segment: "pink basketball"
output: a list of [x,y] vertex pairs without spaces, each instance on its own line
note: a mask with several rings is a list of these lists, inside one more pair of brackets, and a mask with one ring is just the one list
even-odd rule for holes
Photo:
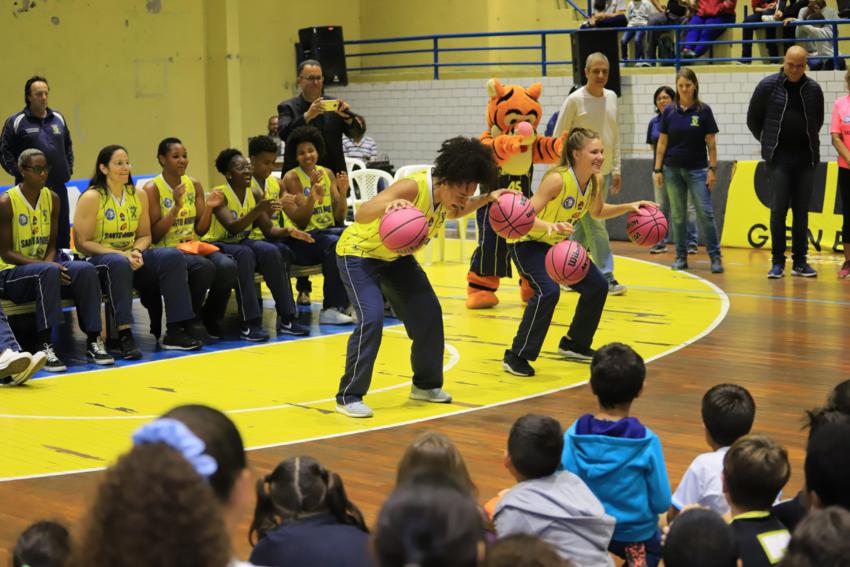
[[647,246],[654,246],[663,240],[667,234],[668,228],[668,223],[666,218],[661,211],[654,207],[643,206],[636,212],[631,213],[627,218],[626,227],[627,233],[631,241],[637,244]]
[[514,239],[526,235],[533,226],[536,214],[530,200],[520,194],[512,192],[506,192],[490,205],[489,216],[491,226],[498,235],[507,239]]
[[578,242],[567,240],[554,245],[548,250],[545,260],[545,268],[550,278],[561,285],[574,285],[582,281],[589,271],[590,261],[584,247]]
[[392,210],[384,214],[380,222],[379,229],[381,240],[386,247],[394,252],[405,253],[412,253],[422,245],[427,238],[429,227],[425,215],[418,209],[414,207],[407,207]]

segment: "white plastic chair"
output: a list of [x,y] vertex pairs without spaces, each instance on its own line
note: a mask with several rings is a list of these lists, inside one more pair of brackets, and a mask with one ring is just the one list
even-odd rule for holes
[[394,178],[396,181],[414,172],[419,170],[433,168],[433,165],[429,164],[416,164],[414,165],[408,165],[399,167],[396,171]]
[[365,162],[363,160],[356,158],[345,157],[346,167],[349,178],[355,169],[367,169]]
[[379,181],[384,180],[387,186],[393,183],[393,177],[388,173],[382,170],[364,168],[352,171],[351,180],[356,183],[360,191],[360,198],[357,198],[352,190],[349,195],[349,203],[356,214],[357,206],[376,196],[378,192]]

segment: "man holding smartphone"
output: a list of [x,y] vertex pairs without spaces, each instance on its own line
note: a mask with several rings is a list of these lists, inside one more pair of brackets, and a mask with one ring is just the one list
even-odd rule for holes
[[[346,168],[342,144],[343,133],[350,138],[360,138],[365,131],[346,102],[341,100],[323,98],[323,75],[321,65],[317,60],[308,59],[298,64],[297,83],[301,91],[299,95],[278,104],[279,123],[278,128],[280,138],[285,141],[294,128],[305,125],[313,126],[321,132],[325,143],[325,153],[319,157],[319,164],[331,169],[335,173],[346,172]],[[296,163],[285,160],[283,167],[284,173],[295,167]]]

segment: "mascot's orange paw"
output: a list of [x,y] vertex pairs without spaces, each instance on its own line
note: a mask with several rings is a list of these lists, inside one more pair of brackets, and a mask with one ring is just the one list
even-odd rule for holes
[[522,302],[527,303],[533,296],[535,292],[528,282],[525,278],[520,278],[519,282],[520,284],[520,296]]
[[499,303],[499,299],[494,292],[469,287],[467,290],[468,294],[466,302],[466,307],[469,309],[483,309],[495,307]]

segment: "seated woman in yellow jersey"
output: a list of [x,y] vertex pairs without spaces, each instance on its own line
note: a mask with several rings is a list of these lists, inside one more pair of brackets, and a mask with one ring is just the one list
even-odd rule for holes
[[[157,156],[163,172],[143,186],[148,197],[152,244],[153,248],[175,248],[183,252],[188,271],[188,281],[194,314],[210,324],[208,331],[211,338],[220,338],[218,323],[224,316],[230,291],[236,284],[237,270],[235,262],[229,257],[219,251],[207,251],[198,246],[200,237],[206,234],[211,224],[213,209],[223,203],[224,197],[222,191],[211,191],[205,196],[202,185],[195,179],[185,174],[189,162],[187,149],[178,138],[166,138],[158,145]],[[209,289],[209,299],[204,303]]]
[[[602,143],[598,134],[588,129],[575,128],[567,135],[559,166],[547,172],[531,201],[540,221],[574,224],[589,212],[594,219],[609,219],[638,209],[643,205],[656,205],[647,200],[615,205],[605,203],[600,188],[600,171],[604,160]],[[508,243],[511,255],[521,275],[528,280],[534,292],[526,307],[516,336],[510,349],[505,351],[502,367],[509,373],[520,376],[531,376],[535,373],[529,362],[537,359],[560,296],[560,286],[548,276],[545,267],[546,254],[552,245],[565,238],[565,234],[542,230],[536,224],[527,235]],[[608,293],[608,283],[601,271],[591,261],[589,271],[582,281],[570,287],[581,294],[570,328],[560,342],[558,353],[569,359],[589,361],[593,356],[592,341],[599,324]]]
[[[269,214],[281,210],[281,201],[267,198],[256,200],[251,189],[252,171],[250,162],[237,149],[224,149],[216,158],[216,168],[226,178],[227,184],[215,188],[224,193],[224,202],[215,209],[211,225],[203,240],[212,243],[234,260],[237,266],[237,300],[242,320],[241,339],[256,342],[269,340],[269,333],[262,328],[262,311],[254,281],[255,272],[260,272],[274,299],[277,313],[277,334],[306,334],[303,327],[296,322],[297,311],[293,298],[288,275],[282,255],[276,246],[262,240],[251,240],[250,235],[255,225],[270,230]],[[275,237],[290,236],[310,240],[311,236],[301,231],[281,228]]]
[[[294,260],[294,255],[289,245],[301,238],[307,238],[301,242],[313,243],[312,236],[296,228],[288,219],[282,210],[274,210],[269,214],[260,214],[257,219],[246,243],[257,253],[257,249],[271,244],[278,248],[283,262],[284,280],[291,295],[290,276],[290,267]],[[272,174],[277,158],[275,141],[268,136],[261,135],[252,139],[249,144],[249,156],[252,168],[251,190],[256,201],[267,199],[280,202],[282,207],[285,202],[294,203],[293,195],[281,194],[281,188],[277,177]],[[309,335],[309,326],[302,324],[292,316],[287,322],[280,322],[279,332],[298,336]]]
[[429,238],[436,234],[447,218],[458,218],[471,213],[499,196],[503,189],[471,198],[480,183],[483,193],[493,188],[497,179],[497,169],[490,150],[476,139],[457,137],[443,142],[436,159],[434,169],[421,170],[397,181],[359,208],[355,216],[355,222],[344,231],[337,245],[339,271],[357,317],[357,323],[349,340],[345,369],[336,398],[338,412],[350,417],[363,418],[372,416],[372,410],[362,401],[368,391],[382,335],[384,312],[382,291],[405,326],[407,334],[412,340],[411,362],[413,372],[410,399],[440,403],[451,402],[451,395],[442,389],[444,340],[441,305],[425,273],[412,255],[400,255],[382,245],[379,228],[382,215],[395,208],[416,207],[428,218]]
[[141,358],[142,354],[136,345],[131,329],[133,321],[132,306],[132,291],[158,285],[165,300],[167,329],[161,345],[164,350],[193,350],[202,347],[202,341],[193,335],[197,325],[191,305],[191,298],[187,282],[186,263],[182,253],[173,248],[150,248],[151,240],[147,193],[135,190],[130,172],[131,166],[127,152],[122,146],[110,145],[99,152],[93,177],[77,203],[74,220],[74,240],[76,250],[99,270],[103,290],[111,302],[119,335],[118,340],[122,358],[128,360]]
[[107,352],[101,338],[101,294],[96,268],[87,262],[75,261],[56,248],[58,227],[59,197],[44,185],[49,169],[45,155],[39,150],[29,149],[22,152],[18,160],[23,179],[21,183],[0,196],[0,297],[19,303],[35,301],[37,342],[46,356],[45,370],[52,372],[66,371],[67,367],[56,354],[52,341],[52,330],[63,322],[61,299],[64,294],[74,298],[80,327],[87,338],[87,356],[96,364],[109,365],[115,362]]
[[[292,154],[298,166],[286,173],[283,179],[284,190],[296,198],[293,205],[284,204],[284,211],[293,223],[313,236],[315,243],[293,242],[291,248],[295,256],[294,263],[302,265],[322,264],[324,280],[323,291],[323,308],[320,314],[320,324],[350,324],[354,320],[345,312],[350,304],[337,266],[335,249],[343,228],[335,226],[343,223],[347,209],[348,177],[343,172],[334,176],[330,169],[317,165],[320,156],[324,151],[324,142],[321,134],[315,127],[303,126],[292,131],[286,142],[285,151]],[[297,284],[299,293],[309,293],[309,281],[298,280]]]

